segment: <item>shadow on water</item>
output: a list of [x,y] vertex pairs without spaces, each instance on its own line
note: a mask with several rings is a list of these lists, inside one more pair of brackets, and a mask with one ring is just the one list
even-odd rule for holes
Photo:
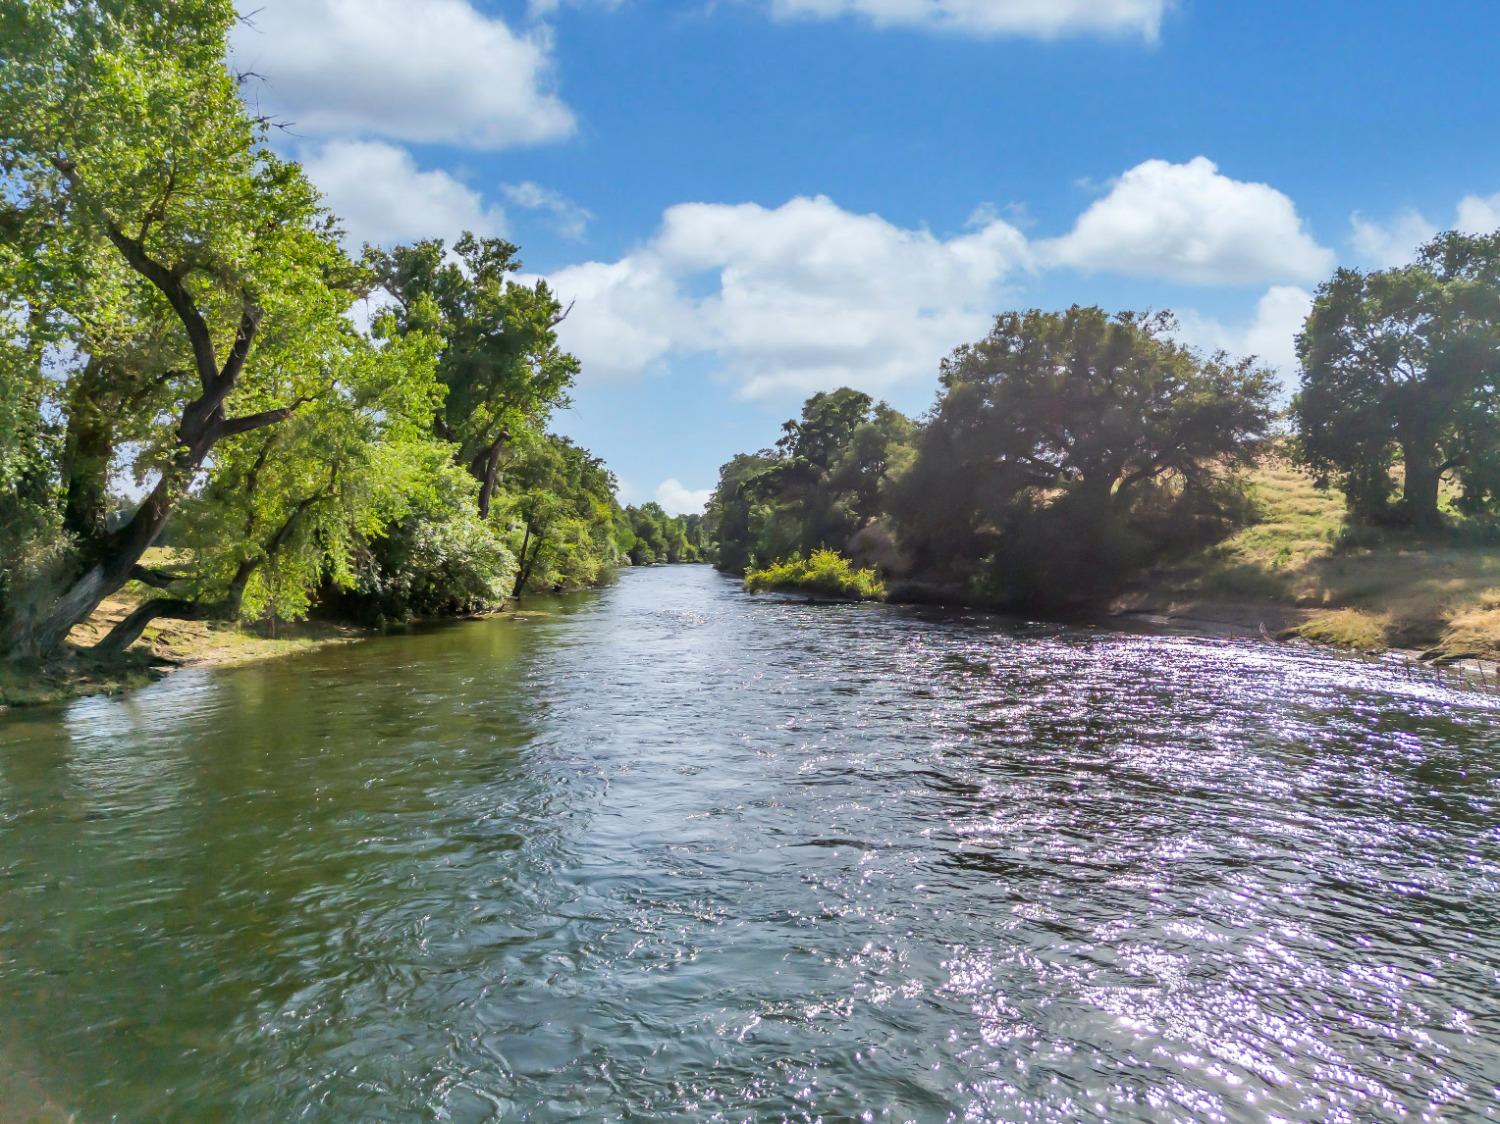
[[125,699],[94,699],[0,724],[0,1045],[25,1061],[27,1096],[97,1119],[454,1119],[1224,1118],[1355,1119],[1411,1113],[1480,1115],[1500,1080],[1500,1032],[1489,1015],[1500,967],[1497,709],[1363,662],[1254,644],[1083,631],[931,610],[753,600],[704,567],[629,572],[610,590],[529,606],[515,617],[429,628],[259,666],[179,674]]

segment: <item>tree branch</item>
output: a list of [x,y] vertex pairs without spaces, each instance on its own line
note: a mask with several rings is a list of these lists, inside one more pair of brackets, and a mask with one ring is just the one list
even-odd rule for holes
[[184,579],[187,575],[166,571],[153,569],[137,564],[132,567],[129,575],[131,579],[157,589],[167,589],[177,582]]
[[258,326],[262,313],[247,298],[244,302],[241,320],[230,353],[218,375],[218,381],[226,390],[234,386],[248,358],[252,341]]
[[297,400],[287,406],[226,420],[220,423],[215,432],[216,438],[221,438],[253,431],[285,420],[310,399],[300,395]]
[[163,617],[180,620],[202,621],[223,619],[230,609],[226,602],[198,602],[177,598],[155,598],[142,604],[115,625],[107,635],[94,645],[91,651],[102,655],[117,654],[129,647],[152,621]]

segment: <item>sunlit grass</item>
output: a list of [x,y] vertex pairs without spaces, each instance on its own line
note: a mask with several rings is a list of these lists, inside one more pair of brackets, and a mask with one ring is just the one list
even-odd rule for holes
[[1273,457],[1252,473],[1251,488],[1258,512],[1257,520],[1221,543],[1162,576],[1162,588],[1175,598],[1208,601],[1250,600],[1275,603],[1297,611],[1300,617],[1290,630],[1309,639],[1363,650],[1395,646],[1418,648],[1437,659],[1500,658],[1500,547],[1464,541],[1463,531],[1425,539],[1398,531],[1350,530],[1342,497],[1335,490],[1319,490],[1310,477],[1283,459]]

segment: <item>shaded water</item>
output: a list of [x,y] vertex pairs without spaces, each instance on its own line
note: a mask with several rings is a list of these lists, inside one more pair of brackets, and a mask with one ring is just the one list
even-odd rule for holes
[[1262,645],[1106,634],[902,609],[752,600],[704,567],[629,572],[614,589],[557,603],[546,618],[468,624],[234,670],[182,673],[133,696],[0,720],[0,1061],[84,1119],[823,1120],[1495,1118],[1500,1089],[1500,710],[1365,662]]

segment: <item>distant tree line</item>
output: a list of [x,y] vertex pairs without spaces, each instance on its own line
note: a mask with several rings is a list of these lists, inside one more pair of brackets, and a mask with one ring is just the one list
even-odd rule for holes
[[707,537],[704,517],[700,512],[677,516],[670,515],[655,501],[638,506],[626,506],[620,514],[617,541],[621,551],[634,566],[671,563],[708,561],[713,556],[713,547]]
[[877,568],[902,592],[1025,608],[1072,609],[1096,605],[1144,570],[1220,539],[1256,515],[1244,474],[1270,446],[1292,454],[1324,484],[1344,491],[1353,523],[1403,525],[1428,533],[1460,519],[1489,525],[1500,504],[1500,234],[1480,238],[1449,232],[1422,248],[1412,266],[1372,273],[1341,270],[1319,290],[1298,344],[1301,385],[1284,417],[1272,409],[1277,380],[1252,359],[1202,353],[1179,342],[1171,314],[1108,313],[1096,307],[1004,313],[985,338],[957,349],[941,366],[939,395],[930,413],[917,423],[849,388],[811,397],[775,446],[724,464],[708,510],[721,568],[737,573],[827,548]]

